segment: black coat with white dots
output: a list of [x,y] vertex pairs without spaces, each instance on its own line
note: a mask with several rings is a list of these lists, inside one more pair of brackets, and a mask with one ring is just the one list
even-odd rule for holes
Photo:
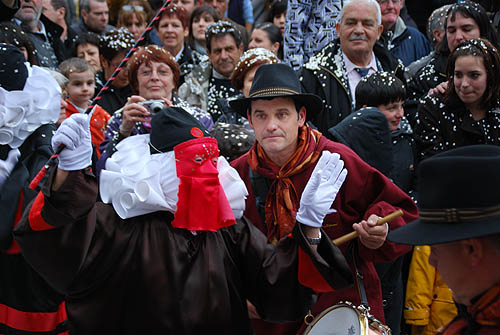
[[448,106],[444,103],[442,94],[434,96],[427,96],[420,101],[414,130],[417,147],[417,152],[420,160],[430,157],[437,153],[449,150],[453,148],[470,145],[481,144],[485,144],[500,145],[500,104],[486,113],[486,117],[480,120],[474,120],[470,111],[463,105],[457,108]]

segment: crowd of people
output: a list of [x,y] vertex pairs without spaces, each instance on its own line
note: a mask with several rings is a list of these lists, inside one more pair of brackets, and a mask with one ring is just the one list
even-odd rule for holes
[[[498,309],[500,272],[494,269],[500,258],[500,213],[495,174],[500,167],[500,5],[495,1],[450,0],[428,1],[417,11],[412,0],[170,0],[0,0],[0,210],[0,334],[77,334],[197,333],[306,335],[332,306],[352,306],[377,332],[399,335],[442,334],[500,334]],[[354,232],[357,237],[343,244],[332,240]],[[381,219],[399,210],[400,216],[390,220]]]

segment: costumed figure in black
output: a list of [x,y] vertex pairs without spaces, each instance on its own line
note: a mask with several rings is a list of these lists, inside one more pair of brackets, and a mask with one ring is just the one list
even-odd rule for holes
[[116,152],[108,159],[100,177],[100,196],[105,203],[95,203],[97,192],[96,179],[88,168],[91,162],[91,147],[88,115],[76,114],[64,121],[53,138],[54,149],[63,144],[67,147],[61,153],[58,167],[51,170],[49,178],[16,229],[15,236],[25,256],[48,282],[66,295],[69,325],[75,334],[137,334],[141,333],[188,334],[212,333],[225,334],[251,334],[246,299],[250,300],[264,318],[277,321],[296,319],[306,314],[314,295],[314,283],[306,288],[304,278],[323,280],[336,289],[351,285],[352,279],[349,268],[339,249],[321,231],[321,225],[335,198],[332,188],[341,186],[347,173],[339,156],[331,153],[323,154],[302,197],[296,228],[276,246],[268,244],[265,236],[242,215],[245,207],[246,187],[236,172],[218,153],[217,143],[193,116],[181,108],[173,106],[156,113],[151,120],[151,133],[129,137],[118,144]]
[[2,65],[0,77],[0,211],[2,215],[0,221],[0,334],[39,334],[43,333],[58,334],[67,330],[64,322],[66,318],[62,294],[53,289],[28,263],[20,252],[19,247],[12,237],[12,230],[20,221],[23,211],[36,196],[39,190],[30,188],[30,183],[54,152],[50,142],[56,127],[55,123],[60,116],[61,90],[55,79],[44,69],[25,63],[24,55],[14,45],[0,44],[0,61]]

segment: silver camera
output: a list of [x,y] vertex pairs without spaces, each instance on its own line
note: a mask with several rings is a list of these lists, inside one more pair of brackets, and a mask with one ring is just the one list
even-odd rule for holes
[[145,100],[147,101],[139,102],[137,103],[145,107],[153,114],[154,114],[162,110],[165,106],[165,104],[163,100]]

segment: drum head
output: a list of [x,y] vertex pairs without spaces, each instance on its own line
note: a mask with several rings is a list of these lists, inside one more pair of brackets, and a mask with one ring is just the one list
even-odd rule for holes
[[362,330],[362,323],[361,325],[359,314],[352,308],[344,306],[333,306],[329,310],[325,310],[326,313],[316,319],[314,323],[306,334],[309,335],[360,335]]

